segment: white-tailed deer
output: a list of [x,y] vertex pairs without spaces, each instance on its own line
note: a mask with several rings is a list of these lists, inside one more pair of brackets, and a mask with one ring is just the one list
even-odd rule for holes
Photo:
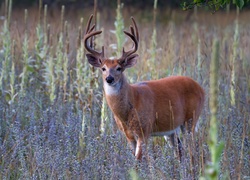
[[[123,50],[122,55],[120,58],[112,60],[104,57],[104,46],[101,52],[94,51],[88,41],[90,38],[103,32],[101,31],[95,31],[95,25],[90,27],[93,15],[89,18],[84,39],[84,45],[89,54],[86,54],[89,63],[93,66],[101,69],[104,87],[105,96],[108,104],[114,115],[115,120],[119,129],[125,134],[128,141],[132,145],[133,152],[137,159],[141,159],[142,155],[142,144],[147,142],[148,136],[169,136],[173,145],[174,145],[175,133],[179,127],[183,127],[186,123],[191,125],[188,129],[189,132],[193,132],[204,104],[205,94],[201,86],[189,77],[181,76],[173,76],[156,80],[142,82],[134,84],[129,84],[123,72],[126,68],[130,68],[136,64],[138,57],[135,53],[138,49],[139,35],[136,23],[132,17],[133,26],[130,26],[130,32],[124,31],[125,34],[130,37],[134,44],[131,50],[127,51]],[[178,142],[180,142],[179,138],[177,137]]]

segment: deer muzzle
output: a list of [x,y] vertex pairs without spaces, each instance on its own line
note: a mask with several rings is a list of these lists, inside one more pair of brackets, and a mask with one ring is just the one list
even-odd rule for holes
[[114,78],[112,76],[108,76],[106,79],[106,81],[109,85],[110,84],[114,83]]

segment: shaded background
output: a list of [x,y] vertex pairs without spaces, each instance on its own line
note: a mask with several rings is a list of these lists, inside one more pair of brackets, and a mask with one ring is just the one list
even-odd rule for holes
[[[94,4],[94,0],[43,0],[43,4],[46,4],[50,6],[59,6],[57,5],[73,6],[76,8],[86,7],[91,6]],[[126,4],[126,6],[145,7],[152,7],[154,2],[155,1],[149,0],[142,0],[138,1],[130,0],[123,0],[122,3]],[[13,3],[14,7],[27,6],[25,7],[30,6],[37,5],[39,2],[39,0],[13,0]],[[181,2],[183,2],[183,0],[173,0],[169,1],[163,0],[158,0],[158,6],[160,7],[164,7],[168,6],[178,8],[176,7],[180,7]],[[98,2],[98,6],[103,7],[103,6],[108,7],[116,7],[117,1],[115,0],[99,0]],[[0,2],[4,2],[4,0],[0,1]]]
[[[43,0],[43,4],[47,4],[48,6],[53,7],[62,6],[62,5],[74,7],[76,9],[93,6],[94,4],[94,0]],[[184,2],[190,3],[194,1],[190,0],[167,0],[169,1],[163,0],[158,0],[158,5],[159,9],[170,8],[181,8],[181,4]],[[154,2],[153,0],[136,0],[138,1],[130,0],[124,0],[120,2],[123,3],[128,7],[129,6],[133,7],[138,8],[152,7]],[[14,8],[23,7],[28,7],[32,6],[37,5],[39,4],[39,0],[13,0],[13,6]],[[99,0],[98,3],[99,8],[104,7],[115,8],[117,3],[117,0]],[[249,3],[245,4],[247,3],[245,1],[244,8],[244,9],[249,8]],[[1,4],[2,4],[6,1],[5,0],[1,0]],[[231,4],[230,5],[231,7],[235,7],[235,5]]]

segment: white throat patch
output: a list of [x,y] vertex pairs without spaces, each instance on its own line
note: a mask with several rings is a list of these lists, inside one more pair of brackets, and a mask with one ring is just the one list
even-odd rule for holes
[[117,95],[119,92],[121,85],[121,83],[118,83],[113,86],[109,85],[108,83],[104,82],[104,88],[105,94],[110,96],[113,95]]

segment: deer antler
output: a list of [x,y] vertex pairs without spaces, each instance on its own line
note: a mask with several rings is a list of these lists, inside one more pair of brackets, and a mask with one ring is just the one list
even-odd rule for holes
[[136,52],[138,48],[139,36],[138,29],[135,21],[133,17],[131,17],[132,23],[133,21],[133,26],[130,26],[130,30],[131,32],[124,31],[124,33],[128,36],[133,40],[134,44],[131,50],[130,50],[126,52],[125,51],[124,47],[123,50],[122,57],[119,59],[125,59],[127,58]]
[[[102,31],[94,31],[95,27],[95,25],[94,23],[90,29],[91,22],[93,18],[93,14],[92,14],[89,19],[87,25],[86,31],[84,37],[84,43],[85,47],[89,53],[90,53],[97,58],[102,58],[100,59],[104,58],[104,46],[102,46],[102,51],[100,52],[98,52],[92,48],[92,40],[93,36],[97,35],[102,33]],[[88,39],[91,38],[91,41],[89,46]]]

